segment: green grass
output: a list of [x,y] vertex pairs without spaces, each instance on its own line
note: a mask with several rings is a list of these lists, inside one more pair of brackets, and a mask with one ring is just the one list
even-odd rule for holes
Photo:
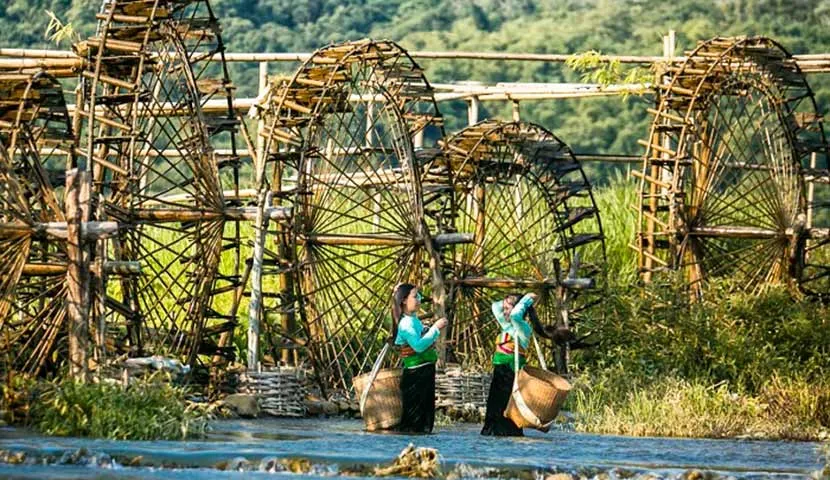
[[629,246],[634,243],[636,230],[637,212],[631,207],[637,205],[638,192],[636,184],[623,176],[619,175],[612,178],[609,184],[594,190],[594,198],[600,213],[605,239],[607,265],[607,276],[612,282],[611,288],[617,285],[627,285],[637,281],[637,252]]
[[11,412],[13,422],[28,425],[47,435],[104,438],[119,440],[173,440],[203,437],[207,429],[208,407],[187,403],[185,390],[155,378],[141,381],[126,387],[108,383],[90,384],[81,384],[68,379],[50,382],[36,382],[19,378],[10,385],[4,385],[3,406]]
[[827,381],[808,382],[803,380],[772,377],[767,385],[757,394],[739,393],[728,382],[712,383],[701,380],[688,380],[675,377],[664,377],[651,382],[627,374],[623,371],[605,370],[598,377],[584,376],[575,380],[575,388],[568,401],[568,407],[577,417],[575,429],[586,432],[638,436],[659,436],[721,438],[747,436],[757,438],[800,440],[814,440],[822,438],[829,429],[830,399]]
[[830,308],[795,298],[783,288],[771,290],[759,296],[731,292],[728,284],[715,283],[705,301],[690,305],[671,288],[618,287],[609,294],[605,315],[593,322],[601,342],[597,347],[574,354],[575,386],[567,407],[579,417],[577,428],[586,431],[617,434],[716,437],[746,435],[776,438],[815,439],[830,429],[830,384],[826,381],[830,363]]

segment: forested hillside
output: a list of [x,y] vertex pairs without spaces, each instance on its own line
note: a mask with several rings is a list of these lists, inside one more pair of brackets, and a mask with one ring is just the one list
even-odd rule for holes
[[[551,53],[571,53],[598,50],[604,53],[661,55],[661,36],[670,29],[677,31],[678,52],[693,47],[696,41],[718,35],[769,35],[779,40],[793,53],[830,53],[830,0],[687,0],[668,2],[661,0],[336,0],[213,0],[212,5],[221,18],[229,50],[241,52],[307,52],[330,42],[367,37],[394,39],[410,50],[464,50]],[[646,124],[644,99],[633,97],[624,100],[617,98],[537,102],[522,104],[522,116],[553,129],[578,152],[641,153],[636,141],[644,135]],[[67,44],[51,47],[44,36],[50,10],[85,37],[94,30],[94,13],[100,5],[100,0],[6,0],[0,7],[0,47],[68,48]],[[471,80],[486,82],[510,81],[537,82],[578,81],[580,76],[562,64],[423,60],[432,82]],[[242,96],[252,95],[256,87],[256,65],[237,65],[233,72]],[[811,80],[823,109],[830,105],[830,75],[812,75]],[[452,130],[466,121],[463,102],[443,105]],[[482,116],[510,116],[507,104],[487,104]],[[273,70],[290,69],[291,65],[274,66]]]

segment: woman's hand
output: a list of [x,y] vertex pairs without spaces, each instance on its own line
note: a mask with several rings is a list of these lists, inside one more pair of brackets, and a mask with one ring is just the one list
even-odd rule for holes
[[538,297],[539,296],[535,293],[531,292],[530,291],[527,295],[534,303]]
[[447,323],[447,321],[445,318],[441,318],[435,322],[434,325],[434,326],[440,330],[446,327]]

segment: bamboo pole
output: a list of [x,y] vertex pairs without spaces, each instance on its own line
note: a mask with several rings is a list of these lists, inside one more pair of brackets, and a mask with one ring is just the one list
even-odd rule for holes
[[88,370],[87,362],[89,291],[89,270],[87,248],[81,234],[81,223],[88,220],[91,179],[88,172],[76,169],[67,171],[65,198],[67,225],[67,253],[69,260],[67,271],[67,317],[69,325],[69,349],[70,375],[75,379],[82,382],[87,382]]
[[[408,54],[414,59],[429,60],[463,60],[486,61],[565,63],[574,54],[545,54],[502,52],[438,51],[412,51]],[[308,60],[312,54],[304,52],[296,53],[235,53],[225,52],[224,61],[235,63],[288,62],[302,62]],[[73,51],[0,48],[0,57],[7,57],[17,59],[78,59]],[[792,56],[804,73],[819,73],[830,72],[830,53],[822,54],[801,54]],[[630,55],[601,55],[600,60],[604,62],[617,61],[621,63],[647,65],[665,61],[663,56]],[[685,62],[686,56],[673,57],[672,64],[679,64]],[[212,59],[218,61],[224,59],[218,52]],[[175,53],[171,52],[164,55],[172,58]]]
[[437,248],[452,245],[474,243],[474,234],[468,233],[445,233],[443,234],[437,234],[432,236],[433,245]]
[[756,239],[769,239],[786,236],[790,236],[795,235],[791,228],[783,231],[751,227],[731,226],[721,226],[719,227],[695,227],[689,231],[689,236],[715,238],[733,238]]
[[[266,139],[264,135],[264,130],[265,124],[264,117],[262,115],[257,122],[257,135],[256,150],[258,159],[265,159],[265,147]],[[265,98],[268,87],[268,62],[259,62],[259,81],[258,98]],[[232,103],[236,104],[238,100],[234,99]],[[252,102],[253,105],[256,102]],[[248,107],[249,110],[252,107]]]
[[249,371],[259,371],[259,342],[260,324],[262,313],[262,266],[264,254],[266,234],[268,227],[268,218],[265,214],[265,210],[271,207],[272,193],[262,189],[259,200],[259,204],[263,208],[258,208],[257,212],[251,274],[252,278],[252,285],[249,308],[247,367]]
[[449,283],[458,286],[486,288],[503,289],[538,290],[548,288],[553,288],[559,286],[560,282],[556,278],[539,280],[529,279],[495,278],[470,276],[470,277],[461,278],[447,281]]
[[[68,264],[64,263],[28,263],[23,266],[22,276],[55,276],[66,275],[68,270]],[[105,261],[103,264],[104,272],[109,275],[126,276],[131,276],[140,275],[142,271],[140,262],[130,261]]]
[[[70,234],[68,222],[48,222],[29,225],[18,223],[0,223],[0,238],[16,237],[22,234],[32,234],[43,235],[62,240],[66,240]],[[85,241],[94,241],[111,236],[118,231],[118,222],[80,222],[80,236]]]
[[[219,211],[207,211],[188,209],[159,208],[155,209],[138,209],[133,212],[133,218],[139,221],[148,222],[185,222],[206,221],[222,219],[234,221],[241,220],[254,221],[258,219],[257,207],[232,207]],[[264,215],[270,220],[286,220],[292,218],[292,209],[287,207],[270,207],[265,209]]]
[[[807,211],[806,226],[808,229],[812,227],[814,210],[813,209],[814,195],[815,187],[813,182],[810,182],[807,187]],[[817,164],[817,153],[812,151],[810,159],[810,167],[811,171],[815,171]]]
[[479,122],[479,114],[481,103],[480,99],[476,96],[472,96],[468,102],[468,125],[472,126]]
[[[107,275],[106,268],[107,240],[103,239],[93,244],[94,257],[95,267],[93,273],[93,279],[94,284],[91,295],[92,301],[91,316],[92,324],[95,325],[95,342],[94,359],[97,365],[103,365],[106,361],[106,295]],[[105,214],[105,208],[104,203],[99,196],[98,206],[96,214],[96,218],[104,218]],[[100,369],[96,369],[97,380],[100,380]]]

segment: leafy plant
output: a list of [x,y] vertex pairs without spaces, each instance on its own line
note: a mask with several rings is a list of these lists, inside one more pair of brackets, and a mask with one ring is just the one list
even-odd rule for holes
[[210,407],[187,402],[184,388],[173,386],[156,376],[133,384],[127,387],[111,383],[84,384],[69,380],[49,382],[21,382],[16,385],[24,390],[17,394],[28,398],[28,415],[24,422],[49,435],[90,437],[123,440],[141,440],[182,439],[204,436],[210,412]]
[[599,84],[601,89],[606,89],[613,85],[635,85],[635,89],[626,92],[623,96],[624,99],[631,93],[641,95],[650,90],[649,84],[653,81],[655,75],[653,69],[646,69],[638,66],[624,70],[621,62],[617,59],[608,60],[599,51],[591,50],[584,53],[571,55],[566,61],[566,65],[577,73],[581,73],[582,82]]
[[65,23],[53,12],[49,10],[44,10],[50,19],[46,29],[45,36],[50,42],[54,42],[56,45],[60,45],[65,41],[72,43],[80,42],[80,36],[75,30],[71,23]]

